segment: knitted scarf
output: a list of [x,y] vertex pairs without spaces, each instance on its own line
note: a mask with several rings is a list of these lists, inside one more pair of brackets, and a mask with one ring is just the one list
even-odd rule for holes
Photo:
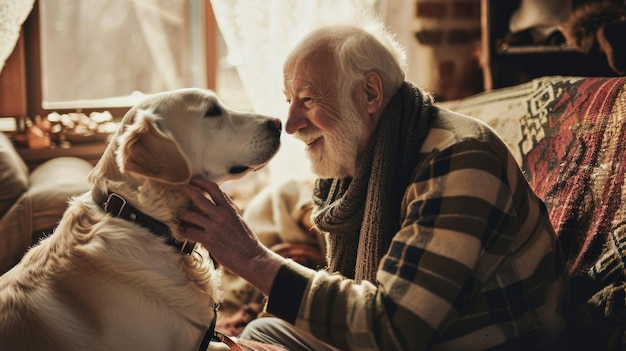
[[374,281],[379,262],[388,249],[393,237],[400,227],[401,202],[410,181],[411,174],[418,161],[418,153],[428,130],[433,111],[431,97],[409,82],[405,82],[399,91],[394,95],[382,114],[377,131],[374,135],[368,152],[357,165],[357,169],[355,178],[329,179],[317,179],[313,193],[315,208],[312,217],[318,228],[326,233],[328,270],[339,273],[358,282],[362,280]]

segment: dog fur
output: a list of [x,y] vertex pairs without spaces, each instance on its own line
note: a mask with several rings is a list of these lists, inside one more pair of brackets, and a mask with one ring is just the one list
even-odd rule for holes
[[281,126],[278,119],[230,110],[220,103],[214,92],[197,89],[182,89],[152,95],[128,111],[102,157],[88,177],[93,186],[91,191],[73,199],[53,234],[28,251],[19,264],[0,277],[0,350],[196,350],[205,332],[214,318],[214,305],[220,301],[220,277],[206,251],[199,244],[192,255],[184,255],[142,226],[107,214],[94,199],[103,199],[109,191],[119,194],[144,213],[168,225],[175,239],[181,240],[177,230],[177,215],[190,204],[180,189],[195,175],[220,183],[240,177],[265,165],[279,148]]

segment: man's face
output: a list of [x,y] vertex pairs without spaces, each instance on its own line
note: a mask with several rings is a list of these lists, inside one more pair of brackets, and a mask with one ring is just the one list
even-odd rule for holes
[[286,124],[286,133],[293,134],[307,145],[306,150],[312,164],[313,170],[320,178],[339,178],[355,175],[359,148],[365,133],[364,119],[366,115],[358,112],[358,105],[352,98],[342,104],[337,89],[337,71],[328,53],[319,50],[299,61],[285,65],[284,76],[284,87],[286,98],[289,104],[288,118]]

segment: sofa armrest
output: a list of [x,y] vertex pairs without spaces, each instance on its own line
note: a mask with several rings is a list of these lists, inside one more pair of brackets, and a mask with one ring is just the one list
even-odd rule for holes
[[74,157],[58,157],[47,161],[33,170],[30,176],[30,187],[28,191],[32,201],[33,229],[34,232],[51,228],[56,225],[67,207],[70,198],[86,192],[90,190],[90,185],[87,181],[87,177],[93,166],[88,161]]
[[11,141],[4,133],[0,133],[0,219],[10,209],[13,204],[28,188],[28,170],[22,159],[20,158]]
[[28,248],[46,232],[57,225],[66,209],[70,198],[90,190],[90,186],[87,181],[87,176],[93,167],[89,162],[79,158],[71,157],[59,157],[45,162],[34,170],[29,177],[30,185],[29,189],[22,193],[17,200],[12,203],[10,209],[0,219],[0,275],[9,269],[19,261]]

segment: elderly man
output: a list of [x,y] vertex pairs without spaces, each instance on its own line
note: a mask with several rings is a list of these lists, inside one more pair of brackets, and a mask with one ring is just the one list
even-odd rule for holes
[[[404,79],[404,53],[379,21],[362,19],[363,24],[331,25],[313,30],[294,48],[284,64],[284,91],[290,108],[285,130],[303,141],[318,179],[314,191],[314,224],[326,234],[328,268],[317,272],[284,258],[261,245],[227,196],[214,184],[195,178],[187,191],[196,208],[181,215],[183,235],[208,247],[215,259],[269,296],[267,310],[277,318],[259,318],[246,327],[241,337],[276,344],[294,350],[421,350],[430,348],[453,349],[532,349],[548,343],[564,328],[561,310],[567,283],[559,246],[544,206],[526,182],[509,150],[490,128],[476,120],[433,105],[431,97]],[[205,191],[214,201],[206,200]]]

